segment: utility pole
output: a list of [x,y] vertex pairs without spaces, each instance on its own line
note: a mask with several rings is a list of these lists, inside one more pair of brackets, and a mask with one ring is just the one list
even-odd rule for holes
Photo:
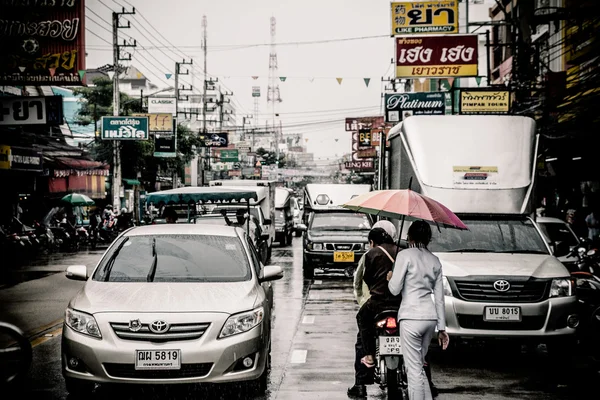
[[[130,22],[125,26],[119,25],[119,17],[122,15],[131,15],[135,14],[135,7],[129,13],[123,8],[121,12],[112,12],[113,46],[113,69],[114,73],[113,78],[113,116],[119,116],[120,112],[120,101],[119,76],[121,69],[119,65],[119,61],[124,60],[131,60],[131,55],[127,58],[121,57],[120,51],[121,47],[136,47],[136,42],[128,44],[124,41],[123,45],[119,45],[118,39],[118,29],[126,28],[130,28]],[[122,184],[121,167],[121,143],[117,140],[113,140],[113,161],[112,188],[113,206],[116,210],[120,210],[121,206],[120,193]]]
[[217,103],[217,104],[219,108],[219,126],[221,131],[223,129],[223,125],[224,119],[226,114],[232,114],[231,110],[226,111],[224,108],[224,104],[230,103],[232,101],[228,98],[226,99],[225,97],[231,97],[233,94],[233,92],[229,92],[227,91],[224,93],[219,90],[219,99]]
[[[175,93],[176,115],[176,121],[180,120],[179,119],[179,111],[178,107],[180,99],[180,91],[187,90],[191,91],[193,89],[191,86],[187,88],[183,85],[180,89],[179,80],[179,75],[189,75],[189,71],[182,72],[180,66],[183,65],[193,65],[193,59],[188,62],[185,59],[181,62],[175,62],[175,74],[174,78],[175,82]],[[172,175],[172,188],[177,188],[178,174],[176,169],[174,169]],[[184,112],[184,120],[186,116]],[[187,101],[187,95],[186,98]]]
[[203,46],[204,60],[204,69],[203,102],[203,132],[205,135],[207,131],[206,126],[206,118],[207,86],[207,19],[205,15],[202,17],[203,37],[203,43],[202,48]]

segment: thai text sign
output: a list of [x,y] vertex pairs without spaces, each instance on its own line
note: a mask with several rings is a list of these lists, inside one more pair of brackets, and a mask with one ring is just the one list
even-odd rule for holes
[[439,0],[437,1],[409,2],[391,2],[392,31],[391,35],[418,34],[447,33],[458,33],[458,0]]
[[85,0],[66,0],[44,1],[24,0],[26,1],[1,1],[0,40],[0,85],[84,85],[86,51],[85,50]]
[[445,115],[445,93],[439,92],[420,92],[418,93],[394,93],[385,95],[386,122],[398,122],[411,115]]
[[511,100],[510,91],[502,89],[496,90],[492,88],[482,89],[461,89],[459,100],[459,114],[507,114],[510,112]]
[[20,170],[29,171],[43,171],[43,159],[41,153],[31,149],[2,145],[0,145],[0,169]]
[[221,150],[220,153],[220,161],[223,162],[238,162],[239,160],[239,154],[237,149],[232,149],[234,150],[228,149],[230,150]]
[[469,35],[433,36],[409,37],[396,37],[396,78],[441,77],[460,77],[477,76],[478,70],[478,35]]
[[148,124],[149,132],[173,132],[173,115],[169,113],[152,113],[148,114],[134,114],[134,116],[144,117],[148,117]]
[[133,117],[118,116],[114,117],[102,117],[102,125],[101,138],[104,140],[147,140],[149,136],[148,125],[148,117]]
[[62,96],[34,97],[24,96],[22,97],[5,97],[0,100],[0,125],[8,126],[9,125],[34,125],[38,124],[59,125],[63,123],[63,109]]

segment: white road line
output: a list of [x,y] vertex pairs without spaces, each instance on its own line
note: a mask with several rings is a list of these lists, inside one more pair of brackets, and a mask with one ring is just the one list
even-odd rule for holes
[[315,321],[315,316],[304,316],[302,322],[304,324],[313,324]]
[[271,261],[274,262],[293,262],[294,260],[294,258],[292,257],[271,257]]
[[291,361],[292,364],[301,364],[306,362],[307,354],[307,350],[294,350],[292,354]]
[[315,280],[314,283],[315,285],[319,285],[322,284],[322,280]]

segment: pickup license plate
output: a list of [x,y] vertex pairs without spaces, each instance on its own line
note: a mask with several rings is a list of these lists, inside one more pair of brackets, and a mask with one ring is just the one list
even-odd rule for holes
[[354,257],[354,252],[352,251],[338,251],[334,252],[334,262],[354,262],[355,258]]
[[135,370],[179,370],[181,367],[181,350],[136,350],[135,359]]
[[379,354],[383,356],[386,355],[402,355],[401,338],[397,336],[379,336]]
[[484,307],[484,321],[512,321],[517,322],[521,321],[521,312],[520,307]]

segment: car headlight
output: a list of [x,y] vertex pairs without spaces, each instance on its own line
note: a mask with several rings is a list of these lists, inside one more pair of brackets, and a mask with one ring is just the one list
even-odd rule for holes
[[241,313],[230,316],[225,323],[218,338],[229,337],[240,333],[247,332],[261,323],[264,317],[264,310],[262,306],[251,311]]
[[446,276],[443,276],[443,292],[445,296],[453,296],[451,287],[449,282]]
[[98,338],[102,338],[101,332],[95,319],[92,315],[82,312],[68,308],[66,311],[65,320],[66,325],[75,331],[84,334],[94,337]]
[[575,295],[574,285],[573,281],[567,278],[562,278],[558,279],[553,279],[552,282],[549,297],[564,297],[571,296]]

